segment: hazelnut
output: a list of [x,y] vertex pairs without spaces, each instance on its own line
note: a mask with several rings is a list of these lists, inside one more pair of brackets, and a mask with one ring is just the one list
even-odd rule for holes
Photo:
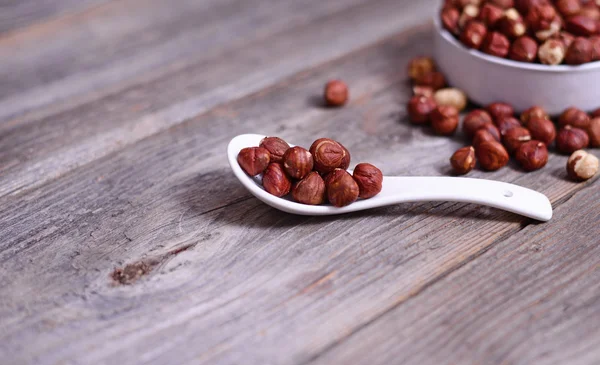
[[434,91],[442,88],[446,86],[446,82],[445,78],[442,73],[438,72],[431,72],[421,76],[417,79],[414,80],[415,84],[422,86],[431,87]]
[[237,156],[237,160],[240,166],[248,175],[253,176],[259,175],[261,173],[266,169],[270,162],[270,156],[269,152],[265,148],[259,147],[249,147],[241,150]]
[[530,119],[527,125],[527,129],[528,129],[531,135],[532,139],[541,141],[547,145],[550,145],[555,140],[556,136],[556,129],[553,123],[548,119],[544,119],[535,117]]
[[356,201],[359,195],[359,189],[358,185],[353,178],[347,171],[340,169],[335,169],[325,177],[326,190],[329,202],[336,207],[341,207],[346,206]]
[[516,160],[520,163],[524,170],[528,171],[532,171],[540,169],[546,165],[548,160],[548,151],[546,146],[542,141],[532,140],[521,144],[517,150],[515,156]]
[[567,126],[560,130],[557,135],[556,142],[557,149],[562,153],[566,154],[570,154],[578,150],[588,147],[589,143],[589,138],[587,134],[584,130],[567,125]]
[[456,130],[458,126],[459,122],[459,112],[457,108],[453,106],[446,105],[442,105],[433,110],[430,116],[431,118],[431,124],[435,132],[440,135],[452,135]]
[[446,89],[441,89],[435,92],[433,97],[438,106],[453,106],[460,111],[464,110],[467,104],[467,97],[465,93],[458,89],[454,88],[444,88]]
[[572,65],[577,65],[590,62],[592,61],[593,54],[592,53],[593,51],[592,42],[586,38],[582,37],[577,37],[568,49],[565,55],[565,63]]
[[565,50],[569,48],[575,38],[576,37],[566,31],[562,31],[553,37],[553,38],[558,40],[562,42]]
[[600,118],[596,117],[591,120],[589,125],[587,129],[587,133],[589,137],[590,141],[590,146],[593,147],[600,147]]
[[596,61],[600,60],[600,36],[594,36],[589,38],[590,41],[592,45],[592,61]]
[[573,153],[569,158],[567,164],[567,170],[568,176],[572,179],[576,181],[584,181],[589,179],[596,175],[599,167],[599,160],[592,154],[582,150],[578,150]]
[[526,15],[529,10],[530,9],[535,6],[538,6],[543,4],[547,4],[550,2],[547,0],[515,0],[515,8],[521,13]]
[[451,165],[455,171],[459,174],[466,174],[474,168],[476,164],[475,150],[472,146],[468,146],[459,149],[454,153],[450,159]]
[[292,196],[295,201],[303,204],[314,205],[322,204],[325,200],[325,184],[323,178],[315,171],[311,172],[303,179],[294,184],[292,190]]
[[502,9],[507,9],[512,8],[516,5],[515,4],[514,0],[488,0],[488,4],[492,4]]
[[538,49],[538,57],[541,63],[548,65],[557,65],[563,62],[564,58],[565,58],[566,48],[562,41],[557,39],[547,39]]
[[325,86],[324,91],[324,98],[327,105],[335,107],[343,106],[347,102],[349,93],[347,85],[343,81],[339,80],[333,80],[328,82]]
[[361,163],[355,166],[353,173],[353,177],[359,188],[359,197],[366,199],[370,198],[378,194],[382,189],[383,175],[380,169],[369,163]]
[[321,174],[325,174],[330,172],[337,168],[339,168],[344,165],[348,158],[346,155],[346,149],[339,143],[331,139],[325,138],[320,138],[313,142],[309,150],[313,157],[314,163],[314,169]]
[[576,36],[589,37],[597,32],[597,24],[595,20],[587,17],[579,15],[575,15],[567,19],[566,24],[566,29],[571,33]]
[[534,62],[537,57],[538,46],[535,40],[527,36],[522,36],[513,42],[510,48],[509,54],[509,58],[516,61],[525,62]]
[[590,118],[587,113],[575,107],[571,107],[567,109],[560,115],[558,123],[560,127],[564,127],[568,125],[585,130],[589,126]]
[[418,96],[424,96],[430,98],[432,98],[434,93],[434,89],[431,87],[418,85],[414,85],[416,86],[413,86],[413,95]]
[[479,49],[487,33],[487,30],[484,24],[478,21],[470,21],[464,28],[460,36],[461,42],[466,46],[470,48]]
[[506,134],[509,130],[521,126],[520,122],[515,118],[511,117],[504,117],[497,120],[496,121],[496,125],[498,128],[502,136]]
[[510,154],[516,151],[522,143],[527,142],[531,140],[531,136],[529,131],[526,128],[518,126],[520,127],[515,127],[508,130],[503,136],[502,140],[505,147]]
[[479,7],[475,5],[471,4],[467,4],[463,9],[459,19],[458,24],[461,29],[465,27],[467,23],[473,20],[478,17],[479,13]]
[[285,170],[289,176],[295,179],[302,179],[312,171],[314,162],[313,163],[313,158],[310,152],[302,147],[296,146],[288,149],[284,156],[283,161],[283,165]]
[[264,172],[262,182],[264,189],[271,194],[275,196],[280,197],[287,195],[290,191],[292,183],[290,179],[286,174],[282,165],[278,163],[270,163],[267,168]]
[[514,114],[514,110],[512,106],[506,103],[498,102],[497,102],[487,106],[486,109],[495,121],[496,120],[503,117],[512,117]]
[[567,17],[572,16],[578,14],[581,10],[581,1],[579,0],[556,0],[555,3],[556,8],[562,15]]
[[483,142],[487,142],[491,141],[495,142],[499,142],[499,137],[498,139],[491,133],[487,130],[483,128],[477,131],[474,136],[472,141],[472,145],[476,148]]
[[436,67],[434,62],[431,57],[417,57],[412,59],[409,63],[408,68],[408,74],[412,81],[418,80],[422,78],[428,74],[436,71]]
[[266,148],[269,152],[271,157],[270,162],[283,162],[283,156],[288,149],[290,148],[289,144],[282,139],[278,137],[264,137],[260,143],[260,147]]
[[499,169],[507,165],[509,160],[509,156],[507,151],[500,143],[492,141],[487,141],[479,144],[476,148],[476,156],[479,163],[482,168],[489,171],[494,171]]
[[527,24],[533,31],[537,32],[537,31],[550,29],[552,23],[556,21],[558,15],[555,8],[550,4],[542,4],[533,6],[528,10],[526,18]]
[[542,42],[548,39],[553,37],[557,37],[560,33],[561,27],[561,22],[557,21],[552,23],[548,29],[542,30],[535,32],[535,36],[538,40]]
[[498,32],[488,32],[481,47],[481,51],[483,52],[497,57],[504,58],[508,55],[511,44],[507,37],[502,34]]
[[486,3],[481,9],[479,13],[478,20],[482,22],[489,29],[493,29],[502,17],[504,12],[502,8],[490,3]]
[[600,108],[599,108],[595,110],[591,113],[592,118],[600,117]]
[[351,161],[351,155],[348,149],[340,143],[338,142],[342,147],[344,150],[344,156],[340,165],[339,168],[346,170],[348,169]]
[[460,16],[459,10],[453,7],[444,7],[441,12],[441,20],[444,28],[456,36],[460,34],[460,29],[458,24]]
[[600,10],[596,4],[592,1],[588,1],[588,2],[584,4],[578,14],[578,15],[587,17],[591,19],[598,20],[600,19]]
[[410,99],[407,106],[407,110],[409,117],[410,121],[415,124],[424,124],[429,122],[431,113],[437,106],[434,99],[419,95],[416,95]]
[[521,16],[516,9],[512,8],[506,10],[503,16],[497,23],[497,27],[499,31],[510,39],[514,39],[525,35],[527,28]]
[[489,113],[482,109],[478,109],[472,111],[465,116],[463,122],[463,130],[466,136],[469,140],[473,137],[476,131],[486,124],[492,124],[493,122],[491,117]]
[[549,119],[549,117],[545,110],[541,107],[537,106],[534,106],[521,113],[520,118],[521,122],[527,127],[530,120],[533,119]]

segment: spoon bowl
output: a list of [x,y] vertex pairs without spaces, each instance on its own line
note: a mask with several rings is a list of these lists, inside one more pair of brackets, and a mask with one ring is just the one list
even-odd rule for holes
[[384,177],[382,191],[375,197],[363,200],[361,199],[347,206],[339,208],[331,205],[307,205],[298,203],[286,198],[280,198],[272,195],[263,189],[261,182],[262,176],[250,177],[244,172],[237,162],[237,156],[241,149],[258,145],[265,136],[256,134],[244,134],[233,138],[227,148],[228,161],[235,175],[240,181],[256,198],[277,209],[291,214],[315,216],[342,214],[408,202],[433,201],[447,201],[480,204],[508,211],[541,221],[549,221],[552,216],[552,208],[550,202],[546,196],[538,192],[512,184],[490,180],[454,177]]

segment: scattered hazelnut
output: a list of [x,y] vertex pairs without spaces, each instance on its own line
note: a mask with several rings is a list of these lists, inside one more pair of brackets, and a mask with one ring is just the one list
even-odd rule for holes
[[511,44],[507,37],[502,34],[498,32],[488,32],[481,47],[481,51],[483,52],[497,57],[504,58],[508,55],[510,48]]
[[598,171],[599,165],[599,160],[593,155],[583,150],[578,150],[573,153],[568,160],[567,165],[567,170],[568,176],[572,179],[576,181],[584,181],[589,179],[596,175]]
[[535,40],[527,36],[522,36],[514,41],[510,48],[509,54],[509,58],[516,61],[525,62],[534,62],[537,57],[538,46]]
[[586,38],[582,37],[577,37],[568,49],[565,55],[565,63],[572,65],[577,65],[590,62],[592,61],[593,54],[592,53],[593,51],[592,42]]
[[411,98],[408,103],[407,110],[410,121],[415,124],[424,124],[430,121],[430,114],[437,106],[434,99],[419,95],[416,95]]
[[575,107],[571,107],[567,109],[560,115],[558,123],[560,127],[564,127],[568,125],[585,130],[589,126],[590,120],[588,114],[583,111]]
[[434,62],[431,57],[417,57],[412,59],[409,63],[408,68],[408,74],[412,81],[416,81],[422,79],[426,75],[436,71],[436,67]]
[[476,131],[486,124],[492,124],[493,122],[491,117],[489,113],[482,109],[478,109],[472,111],[465,116],[463,122],[462,128],[466,136],[469,140],[473,137]]
[[265,148],[259,147],[249,147],[241,150],[237,156],[237,160],[240,166],[248,175],[253,176],[259,175],[261,173],[266,169],[270,162],[270,156],[269,152]]
[[546,165],[548,160],[548,151],[546,146],[542,141],[532,140],[521,144],[517,150],[515,156],[516,160],[520,163],[524,170],[528,171],[532,171],[540,169]]
[[565,57],[566,49],[562,41],[557,39],[547,39],[538,49],[538,57],[541,63],[548,65],[557,65],[563,62]]
[[353,173],[353,177],[359,188],[359,197],[366,199],[370,198],[378,194],[382,189],[383,175],[380,169],[369,163],[361,163],[355,166]]
[[459,112],[457,108],[453,106],[445,105],[441,105],[432,111],[430,116],[431,118],[431,124],[435,132],[440,135],[452,135],[456,130],[458,126],[459,122]]
[[593,147],[600,147],[600,118],[596,117],[591,120],[589,125],[587,129],[587,133],[589,137],[590,141],[590,146]]
[[465,93],[458,89],[454,88],[444,88],[446,89],[441,89],[435,92],[433,97],[438,106],[453,106],[460,111],[464,110],[467,104],[467,97]]
[[421,76],[419,79],[414,80],[415,84],[422,86],[431,87],[434,91],[446,87],[446,82],[445,78],[443,74],[439,72],[431,72]]
[[476,19],[479,14],[479,7],[475,5],[471,4],[467,4],[463,9],[459,19],[458,24],[460,28],[464,28],[469,21]]
[[[477,147],[483,142],[490,142],[488,141],[498,142],[500,141],[500,137],[496,138],[496,136],[491,133],[487,129],[483,128],[477,130],[473,138],[472,143],[475,148],[479,148]],[[494,127],[495,129],[495,126],[491,126]]]
[[347,102],[349,93],[347,85],[343,81],[339,80],[333,80],[328,82],[325,86],[324,93],[324,98],[327,105],[336,107],[343,106]]
[[325,138],[320,138],[313,142],[309,150],[313,157],[314,163],[314,169],[321,174],[325,174],[343,166],[348,159],[346,151],[347,151],[341,144],[331,139]]
[[568,31],[576,36],[580,36],[589,37],[597,32],[597,25],[595,20],[587,17],[579,15],[575,15],[567,19],[566,23],[566,27],[567,31]]
[[518,126],[510,129],[504,134],[502,139],[505,147],[510,154],[516,151],[522,143],[530,141],[531,137],[530,132],[526,128]]
[[466,46],[470,48],[479,49],[487,33],[487,30],[484,24],[478,21],[470,21],[464,28],[460,36],[461,42]]
[[434,91],[432,87],[418,85],[414,85],[413,88],[413,95],[418,96],[424,96],[428,98],[433,98]]
[[572,16],[578,14],[581,10],[581,4],[580,0],[556,0],[555,5],[557,9],[562,15],[567,17]]
[[329,202],[336,207],[341,207],[346,206],[356,201],[359,195],[359,189],[358,185],[353,178],[347,171],[340,169],[335,169],[325,177],[326,190]]
[[530,120],[533,119],[549,119],[549,117],[545,110],[541,107],[537,106],[534,106],[521,113],[520,118],[521,122],[527,127]]
[[286,152],[283,159],[283,165],[285,170],[289,176],[295,179],[302,179],[312,171],[314,162],[313,163],[313,158],[310,152],[302,147],[297,146],[289,149]]
[[290,179],[286,174],[282,165],[278,163],[270,163],[267,168],[264,172],[262,181],[264,189],[271,194],[275,196],[280,197],[287,195],[290,191],[292,183]]
[[493,29],[502,17],[504,12],[502,8],[490,3],[486,3],[481,9],[479,13],[478,20],[487,26],[488,29]]
[[556,142],[557,149],[562,153],[566,154],[570,154],[578,150],[588,147],[589,143],[589,138],[587,134],[584,130],[567,125],[567,126],[560,130],[557,135]]
[[494,171],[499,169],[507,165],[509,160],[509,156],[507,151],[505,149],[500,143],[492,141],[487,141],[479,144],[476,149],[476,156],[479,163],[483,169],[490,171]]
[[551,120],[547,119],[539,118],[535,117],[530,119],[526,126],[530,132],[532,139],[541,141],[547,145],[550,145],[555,140],[556,136],[556,129],[554,125]]
[[495,121],[503,117],[512,117],[514,114],[514,110],[512,106],[506,103],[498,102],[490,104],[485,108]]
[[348,149],[340,143],[338,141],[338,144],[340,144],[344,150],[344,156],[342,159],[341,165],[338,167],[344,170],[347,170],[349,167],[351,160],[351,155]]
[[458,24],[460,16],[459,10],[453,7],[444,7],[441,12],[441,18],[443,27],[451,33],[457,36],[461,32]]
[[282,139],[278,137],[265,137],[260,143],[260,147],[266,148],[270,154],[270,162],[283,162],[283,156],[288,149],[290,148],[289,144]]
[[315,171],[311,172],[303,179],[294,184],[292,190],[292,196],[295,201],[303,204],[314,205],[322,204],[325,200],[325,184],[323,178]]
[[521,126],[520,122],[515,118],[513,117],[504,117],[496,120],[496,125],[498,128],[502,136],[506,134],[510,129]]
[[461,148],[454,153],[450,159],[451,165],[455,171],[459,174],[466,174],[474,168],[476,164],[475,149],[471,146]]
[[497,22],[497,27],[500,32],[506,36],[511,39],[515,39],[526,34],[527,28],[523,19],[515,8],[505,10],[503,17]]

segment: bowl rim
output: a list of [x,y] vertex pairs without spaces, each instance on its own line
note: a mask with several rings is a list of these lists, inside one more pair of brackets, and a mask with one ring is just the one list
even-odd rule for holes
[[580,65],[547,65],[521,62],[497,57],[496,56],[488,55],[478,50],[467,48],[455,38],[452,34],[442,27],[439,15],[435,15],[433,20],[436,30],[442,38],[453,46],[459,51],[468,54],[485,62],[491,63],[502,66],[517,69],[538,71],[539,72],[558,73],[581,72],[594,71],[600,68],[600,61],[595,61]]

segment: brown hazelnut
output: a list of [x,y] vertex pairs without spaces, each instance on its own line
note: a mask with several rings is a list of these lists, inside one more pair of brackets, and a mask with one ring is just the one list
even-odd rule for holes
[[589,137],[590,141],[590,146],[593,147],[600,147],[600,118],[596,117],[591,120],[589,125],[587,129],[587,133]]
[[521,122],[527,127],[530,120],[533,119],[549,119],[549,116],[543,108],[538,106],[534,106],[521,113],[520,118]]
[[522,143],[530,141],[531,137],[530,132],[526,128],[518,126],[510,129],[504,134],[502,139],[505,147],[510,154],[516,151]]
[[507,9],[512,8],[516,5],[515,4],[514,0],[488,0],[488,4],[492,4],[502,9]]
[[451,165],[456,173],[461,174],[466,174],[474,168],[476,164],[475,150],[472,146],[468,146],[459,149],[454,153],[450,159]]
[[586,3],[582,4],[582,7],[578,14],[578,15],[587,17],[591,19],[598,20],[600,19],[600,10],[594,1],[589,1]]
[[562,15],[567,17],[572,16],[578,14],[581,10],[581,1],[579,0],[556,0],[555,3],[556,8]]
[[323,178],[315,171],[311,172],[303,179],[294,184],[292,188],[292,196],[295,201],[303,204],[312,205],[318,205],[324,203],[325,199],[325,184]]
[[596,61],[600,60],[600,36],[594,36],[589,38],[590,41],[592,45],[592,61]]
[[278,137],[264,137],[260,143],[260,147],[266,148],[269,152],[271,157],[269,162],[283,162],[283,156],[288,149],[290,148],[289,144],[282,139]]
[[434,93],[434,89],[433,88],[428,86],[414,85],[413,88],[413,95],[418,96],[424,96],[430,98],[432,98]]
[[302,179],[312,171],[314,162],[313,163],[313,158],[310,152],[302,147],[297,146],[289,149],[286,152],[283,159],[283,165],[286,172],[289,176],[295,179]]
[[595,118],[600,117],[600,108],[599,108],[595,110],[591,113],[592,118]]
[[424,76],[428,74],[436,71],[436,67],[434,62],[431,57],[417,57],[412,59],[409,63],[408,68],[408,74],[412,81],[420,80]]
[[253,176],[259,175],[261,173],[266,169],[270,162],[270,156],[269,152],[265,148],[259,147],[248,147],[250,148],[245,148],[240,151],[237,157],[237,160],[240,166],[248,175]]
[[414,80],[415,84],[423,86],[431,87],[434,91],[446,87],[446,82],[445,78],[443,74],[439,72],[431,72],[426,74],[422,75],[417,79]]
[[535,6],[538,6],[544,4],[548,4],[550,0],[515,0],[515,8],[521,13],[526,15],[529,10],[530,9]]
[[346,170],[348,169],[351,161],[351,155],[348,149],[340,143],[338,142],[342,147],[344,150],[344,156],[340,165],[339,168]]
[[369,163],[361,163],[355,166],[353,173],[353,177],[359,188],[359,197],[366,199],[370,198],[378,194],[382,189],[383,175],[380,169]]
[[460,14],[459,10],[453,7],[444,7],[441,12],[441,20],[444,28],[456,36],[460,34],[459,22]]
[[434,100],[438,106],[453,106],[460,111],[465,110],[467,103],[467,98],[466,94],[462,91],[458,89],[454,88],[445,88],[439,90],[434,93]]
[[470,48],[478,49],[480,48],[487,33],[487,30],[484,24],[478,21],[470,21],[466,25],[461,33],[460,38],[461,42],[466,46]]
[[485,24],[488,29],[493,29],[502,17],[504,13],[503,9],[495,5],[490,3],[486,3],[481,9],[479,13],[478,20]]
[[587,17],[579,15],[575,15],[567,19],[566,24],[566,29],[571,33],[576,36],[589,37],[597,32],[597,24],[595,20]]
[[264,189],[271,194],[275,196],[280,197],[287,195],[290,191],[292,183],[290,178],[286,174],[282,165],[278,163],[270,163],[267,168],[264,172],[262,182]]
[[519,121],[516,118],[512,117],[504,117],[496,120],[496,125],[498,128],[502,136],[506,134],[509,130],[513,128],[520,127],[521,125]]
[[512,117],[514,114],[514,110],[512,106],[506,103],[497,102],[491,104],[486,107],[486,109],[493,119],[497,120],[503,117]]
[[553,38],[562,42],[565,50],[571,45],[575,38],[576,37],[566,31],[562,31],[553,37]]
[[573,153],[569,158],[567,164],[567,170],[568,176],[572,179],[576,181],[584,181],[589,179],[596,175],[597,171],[598,173],[599,163],[598,158],[591,154],[583,150],[578,150]]
[[325,177],[325,181],[327,196],[330,203],[337,207],[347,206],[357,200],[359,195],[359,189],[358,185],[351,175],[347,171],[340,169],[335,169]]
[[480,128],[482,129],[477,130],[473,138],[472,143],[475,148],[477,148],[482,142],[486,142],[490,141],[499,142],[501,138],[496,138],[496,136],[491,133],[486,129],[484,128]]
[[434,99],[419,95],[416,95],[411,98],[408,103],[407,108],[409,119],[413,124],[424,124],[430,121],[430,114],[437,106]]
[[479,7],[475,5],[471,4],[467,4],[463,9],[459,19],[458,24],[461,29],[465,27],[467,23],[477,18],[479,14]]
[[526,18],[527,24],[532,30],[536,32],[542,30],[546,30],[550,28],[552,23],[557,21],[557,13],[555,8],[550,4],[542,4],[540,5],[533,6],[528,10]]
[[556,140],[556,144],[557,148],[561,153],[566,154],[570,154],[578,150],[588,147],[589,143],[589,138],[587,134],[584,130],[567,125],[558,132]]
[[527,28],[523,19],[519,13],[513,8],[505,10],[503,17],[497,22],[497,29],[503,34],[507,37],[511,39],[516,39],[526,34]]
[[516,160],[520,163],[524,170],[528,171],[532,171],[540,169],[546,165],[548,160],[548,151],[546,146],[542,141],[532,140],[521,144],[517,150],[515,156]]
[[496,57],[504,58],[508,55],[511,44],[507,37],[502,34],[498,32],[488,32],[481,47],[481,51]]
[[590,118],[587,113],[575,107],[571,107],[567,109],[560,115],[558,123],[560,127],[564,127],[568,125],[578,128],[583,129],[587,129],[590,122]]
[[509,53],[509,58],[516,61],[525,62],[534,62],[537,57],[538,47],[537,42],[533,39],[527,36],[522,36],[515,40],[511,46]]
[[349,93],[347,85],[343,81],[339,80],[333,80],[328,82],[325,86],[324,91],[324,98],[327,105],[335,107],[343,106],[347,102]]
[[452,135],[456,130],[458,126],[459,122],[459,113],[458,109],[452,106],[446,106],[442,105],[433,110],[430,116],[431,120],[431,124],[435,132],[440,135]]
[[541,141],[547,145],[550,145],[555,140],[556,136],[556,129],[554,125],[551,120],[534,117],[535,118],[530,119],[527,125],[527,128],[530,132],[532,139]]
[[487,141],[479,144],[476,149],[476,156],[479,163],[482,168],[489,171],[494,171],[499,169],[507,165],[509,160],[509,156],[507,151],[500,143],[492,141]]
[[489,113],[482,109],[478,109],[470,112],[464,118],[462,127],[465,134],[468,139],[472,139],[476,131],[486,124],[490,124],[493,123],[492,119]]
[[325,138],[321,138],[314,141],[309,150],[313,157],[314,163],[314,169],[321,174],[325,174],[330,172],[337,168],[339,168],[347,162],[346,149],[341,144],[331,139]]
[[592,55],[593,49],[591,41],[586,38],[582,37],[577,37],[568,49],[565,55],[565,63],[572,65],[577,65],[587,63],[592,61],[593,53]]
[[551,65],[557,65],[563,62],[566,52],[566,48],[562,41],[557,39],[547,39],[538,49],[538,58],[542,64]]

